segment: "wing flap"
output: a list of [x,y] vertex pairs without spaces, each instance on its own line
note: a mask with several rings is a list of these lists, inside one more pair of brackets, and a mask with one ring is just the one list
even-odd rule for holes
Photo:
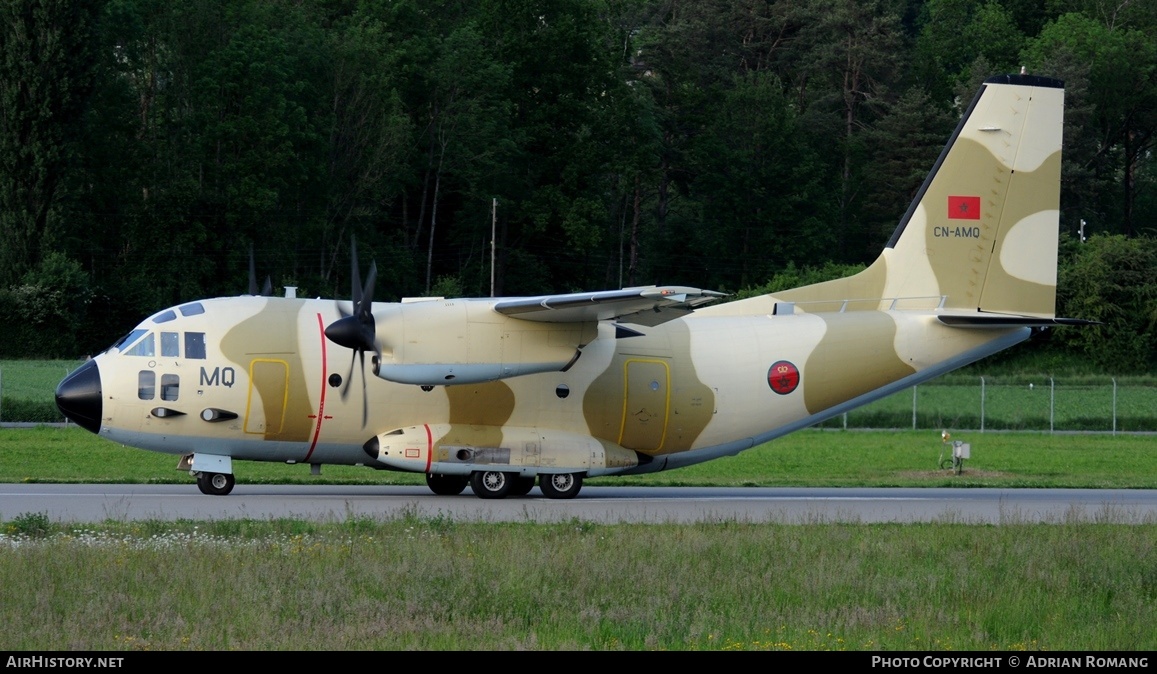
[[652,326],[685,315],[695,308],[720,299],[725,293],[680,286],[647,286],[617,290],[505,299],[497,302],[493,307],[496,312],[516,319],[542,322],[580,322],[615,319]]

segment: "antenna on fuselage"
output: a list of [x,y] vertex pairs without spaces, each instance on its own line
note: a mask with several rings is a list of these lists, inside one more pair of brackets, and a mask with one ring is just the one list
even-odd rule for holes
[[[257,287],[254,252],[252,242],[249,245],[249,290],[248,294],[255,296],[259,294]],[[261,296],[272,296],[272,291],[271,278],[268,274],[260,293]]]

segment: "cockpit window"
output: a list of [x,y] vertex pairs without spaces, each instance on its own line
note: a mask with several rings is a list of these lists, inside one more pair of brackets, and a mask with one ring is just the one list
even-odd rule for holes
[[180,333],[174,332],[161,332],[161,353],[162,357],[171,357],[175,358],[179,356]]
[[163,312],[157,315],[153,319],[153,321],[158,324],[165,323],[176,319],[176,313],[171,309]]
[[199,332],[185,332],[185,350],[186,358],[193,359],[206,359],[205,333]]
[[121,350],[137,341],[142,336],[147,332],[147,330],[141,329],[135,329],[126,335],[113,346],[114,349]]
[[183,305],[178,308],[182,315],[187,317],[190,316],[199,315],[205,313],[203,305],[198,302]]
[[150,333],[124,353],[127,355],[136,356],[146,356],[150,357],[155,356],[155,337],[153,333]]

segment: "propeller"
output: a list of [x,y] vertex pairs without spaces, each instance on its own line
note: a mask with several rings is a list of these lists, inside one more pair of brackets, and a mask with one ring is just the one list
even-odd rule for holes
[[342,317],[327,326],[324,332],[328,339],[338,345],[353,350],[350,367],[341,392],[341,399],[346,400],[352,378],[355,359],[359,362],[362,376],[363,398],[363,428],[367,422],[368,412],[364,353],[373,350],[375,364],[381,358],[381,351],[375,335],[375,320],[372,313],[373,292],[377,273],[376,262],[372,263],[365,285],[361,283],[355,240],[351,236],[351,279],[352,313],[347,313],[339,303],[338,309]]

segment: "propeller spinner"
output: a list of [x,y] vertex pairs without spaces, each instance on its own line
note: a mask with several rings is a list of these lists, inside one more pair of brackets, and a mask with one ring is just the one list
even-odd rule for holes
[[366,392],[365,357],[365,351],[373,351],[372,366],[376,374],[380,359],[381,351],[375,335],[375,320],[372,313],[373,292],[377,274],[376,263],[372,263],[365,285],[361,283],[359,267],[356,250],[356,242],[351,239],[351,292],[353,303],[352,314],[347,314],[340,303],[337,308],[343,316],[326,327],[325,336],[337,345],[353,350],[350,367],[341,391],[342,400],[346,399],[352,378],[355,358],[360,362],[363,390],[363,428],[366,424],[368,415]]

